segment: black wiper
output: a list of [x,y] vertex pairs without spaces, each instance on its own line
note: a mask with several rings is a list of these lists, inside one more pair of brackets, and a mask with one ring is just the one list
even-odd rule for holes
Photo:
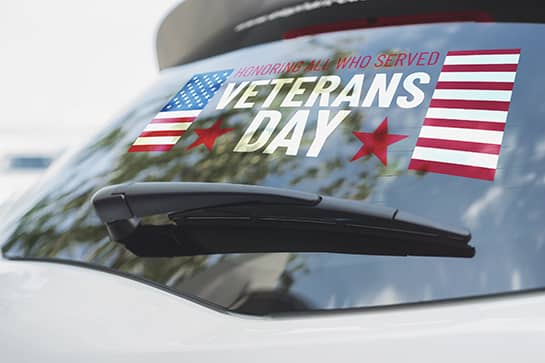
[[[151,182],[115,185],[103,188],[93,196],[92,201],[99,217],[105,224],[112,240],[123,244],[136,255],[146,257],[163,257],[232,253],[273,252],[325,252],[358,254],[463,257],[474,257],[475,249],[468,245],[472,235],[465,229],[441,225],[395,209],[371,205],[366,203],[289,190],[257,186],[214,183]],[[172,223],[153,225],[141,223],[140,218],[166,213]]]

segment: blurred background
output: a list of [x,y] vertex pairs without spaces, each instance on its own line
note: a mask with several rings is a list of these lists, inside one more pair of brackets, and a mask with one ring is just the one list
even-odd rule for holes
[[150,1],[116,0],[73,1],[65,0],[1,0],[0,5],[0,40],[2,56],[0,60],[0,98],[2,106],[0,117],[0,212],[36,182],[52,162],[68,149],[88,138],[119,112],[149,85],[157,75],[158,71],[155,55],[155,33],[161,20],[180,0],[156,0]]

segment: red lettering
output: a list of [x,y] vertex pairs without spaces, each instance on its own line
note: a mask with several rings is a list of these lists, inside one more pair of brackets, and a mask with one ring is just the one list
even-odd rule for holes
[[398,55],[395,63],[394,66],[403,66],[403,59],[404,61],[407,57],[406,53],[399,53]]
[[330,61],[330,59],[327,59],[324,63],[322,67],[322,70],[325,71],[328,69]]
[[300,61],[296,63],[295,63],[290,72],[297,72],[301,69],[305,62],[304,61]]
[[345,68],[348,62],[348,57],[343,57],[338,59],[336,67],[338,69],[342,68],[343,69]]
[[386,55],[384,54],[380,54],[377,58],[377,62],[375,62],[374,66],[377,67],[383,67],[384,65],[384,59]]
[[238,69],[234,76],[235,77],[239,77],[243,76],[244,72],[246,69],[246,67],[241,67],[243,68]]
[[364,56],[359,64],[359,68],[362,68],[360,69],[366,68],[369,64],[372,58],[371,56]]
[[[431,52],[430,57],[428,60],[428,65],[433,65],[437,64],[438,61],[440,56],[440,53],[436,51],[432,51],[434,52]],[[434,57],[435,55],[435,59]]]
[[245,72],[244,75],[246,77],[247,77],[251,76],[255,69],[255,67],[254,66],[251,66],[247,67]]
[[415,61],[418,55],[418,53],[417,53],[413,55],[413,53],[409,53],[408,58],[408,66],[411,66]]
[[349,68],[356,68],[358,65],[361,59],[361,56],[357,57],[350,57],[352,58],[349,65]]
[[281,65],[280,63],[276,63],[272,66],[271,73],[276,74],[281,73]]
[[384,66],[387,67],[392,67],[392,59],[393,61],[392,57],[396,56],[393,54],[388,54],[386,59],[385,64]]
[[418,58],[417,65],[420,66],[424,66],[425,64],[423,63],[425,56],[426,55],[430,53],[428,52],[424,52],[420,53],[420,54]]
[[283,68],[283,73],[287,73],[292,72],[295,67],[296,67],[296,63],[288,62],[288,64],[287,62]]

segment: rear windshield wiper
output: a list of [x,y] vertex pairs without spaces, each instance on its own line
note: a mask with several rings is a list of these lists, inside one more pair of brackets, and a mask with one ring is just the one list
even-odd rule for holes
[[[283,189],[245,185],[214,183],[149,182],[115,185],[102,188],[93,196],[92,201],[99,217],[106,226],[111,239],[123,244],[134,254],[144,257],[163,257],[234,253],[273,252],[322,252],[378,255],[468,257],[474,257],[475,249],[468,244],[471,238],[470,232],[465,229],[438,224],[393,208],[381,207],[360,202]],[[145,224],[139,219],[160,214],[167,214],[171,222],[160,225]]]

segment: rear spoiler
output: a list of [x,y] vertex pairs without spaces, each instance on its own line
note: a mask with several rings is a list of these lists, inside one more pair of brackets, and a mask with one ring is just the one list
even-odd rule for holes
[[545,8],[540,0],[520,0],[515,2],[499,0],[421,0],[417,1],[395,0],[233,0],[226,1],[208,0],[186,0],[171,11],[160,24],[156,40],[156,49],[159,68],[164,69],[246,47],[283,39],[331,31],[384,26],[439,22],[482,21],[545,23]]

